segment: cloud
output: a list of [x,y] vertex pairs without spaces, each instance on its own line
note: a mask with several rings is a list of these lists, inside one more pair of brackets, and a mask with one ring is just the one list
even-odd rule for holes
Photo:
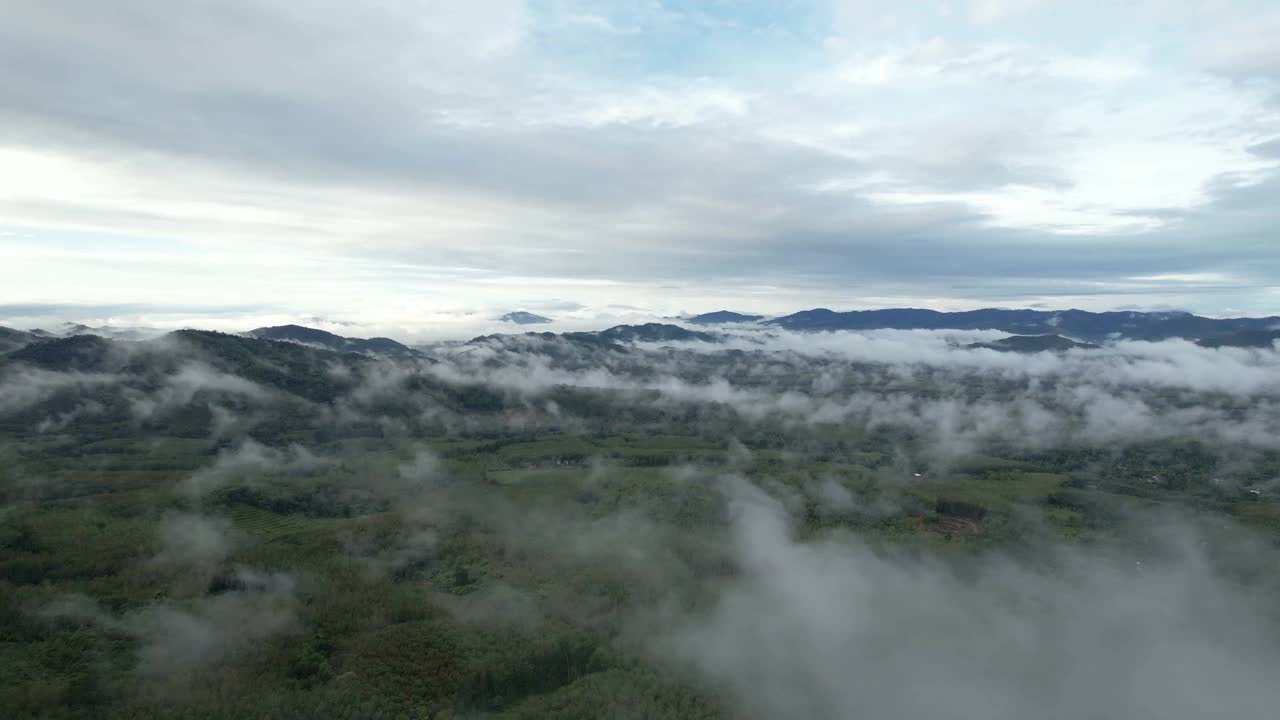
[[1150,714],[1172,718],[1197,718],[1218,713],[1246,716],[1271,708],[1278,696],[1264,669],[1277,659],[1255,632],[1265,624],[1262,614],[1230,580],[1216,576],[1201,554],[1178,542],[1169,561],[1062,550],[1055,573],[988,556],[963,572],[932,561],[877,554],[850,538],[797,543],[780,503],[740,480],[732,486],[733,548],[740,573],[725,583],[711,609],[681,618],[654,645],[657,654],[684,660],[745,717],[875,718],[918,717],[966,718],[1103,717]]
[[1273,7],[1255,9],[1248,17],[1236,17],[1229,15],[1217,18],[1201,36],[1195,49],[1199,59],[1214,71],[1239,79],[1260,79],[1280,80],[1280,52],[1271,40],[1280,29],[1280,13]]
[[[516,426],[577,432],[594,422],[575,411],[572,392],[585,391],[609,406],[723,422],[727,416],[749,428],[780,421],[791,428],[833,423],[868,434],[886,429],[914,432],[935,462],[947,462],[977,453],[994,443],[1030,452],[1082,443],[1093,447],[1191,436],[1235,447],[1275,448],[1280,432],[1280,398],[1273,387],[1280,356],[1270,349],[1204,348],[1186,341],[1114,342],[1095,350],[1025,354],[969,346],[1003,337],[996,331],[898,331],[795,333],[774,329],[722,328],[722,343],[637,343],[625,353],[559,336],[506,335],[466,344],[443,344],[430,349],[438,363],[384,361],[337,367],[350,389],[325,406],[308,406],[313,426],[340,431],[376,427],[387,437],[411,438],[422,432],[466,432]],[[42,432],[62,431],[83,416],[118,413],[125,402],[140,422],[158,422],[166,411],[189,406],[210,391],[211,439],[231,439],[212,462],[181,482],[181,491],[202,498],[245,472],[311,476],[334,462],[298,446],[270,447],[247,437],[269,408],[297,399],[194,363],[174,362],[173,372],[141,382],[129,375],[57,373],[15,366],[0,377],[0,412],[29,415],[31,426]],[[396,473],[369,486],[379,496],[414,497],[429,493],[448,477],[446,467],[432,454],[421,451]],[[481,386],[508,414],[470,413],[458,407],[458,393]],[[88,402],[47,404],[87,386],[111,388]],[[165,344],[139,344],[134,353],[165,352]]]
[[584,349],[564,339],[516,336],[467,346],[425,371],[453,385],[481,381],[507,392],[507,402],[536,404],[564,387],[600,391],[622,405],[638,404],[673,414],[692,407],[705,414],[728,410],[747,423],[836,423],[849,430],[906,429],[921,436],[922,452],[935,462],[946,463],[978,453],[991,444],[1031,451],[1076,445],[1109,446],[1173,438],[1195,437],[1236,447],[1275,448],[1280,425],[1280,397],[1275,396],[1273,379],[1280,357],[1275,351],[1231,348],[1209,349],[1184,341],[1114,343],[1098,350],[1024,354],[964,347],[1003,336],[996,332],[899,331],[804,333],[747,330],[729,334],[728,350],[747,353],[738,359],[726,354],[726,345],[701,343],[637,344],[644,355]]
[[161,518],[159,532],[161,548],[152,561],[156,565],[169,569],[189,570],[193,569],[209,571],[226,559],[232,547],[228,534],[230,530],[230,523],[225,520],[186,513],[170,512]]
[[132,400],[132,411],[139,419],[147,419],[174,409],[189,406],[199,393],[218,393],[261,401],[272,398],[274,394],[272,390],[238,376],[222,372],[198,362],[192,362],[165,376],[161,386],[144,394],[135,394]]
[[251,439],[247,439],[232,447],[221,450],[211,465],[201,468],[183,481],[180,486],[183,491],[194,498],[199,498],[237,478],[248,469],[260,474],[269,472],[290,473],[305,473],[314,471],[325,466],[329,461],[314,454],[302,446],[294,445],[284,448],[274,448],[263,445]]
[[35,368],[21,367],[0,372],[0,413],[11,413],[18,412],[45,401],[62,392],[112,385],[119,381],[116,376],[105,373],[52,372]]
[[294,582],[289,576],[280,574],[266,575],[242,570],[237,579],[247,590],[205,597],[188,607],[154,605],[123,618],[119,624],[139,641],[137,672],[147,677],[184,681],[199,671],[226,658],[253,643],[288,629],[294,621]]
[[[1221,271],[1242,277],[1234,289],[1180,288],[1206,307],[1261,305],[1260,288],[1275,262],[1259,225],[1225,209],[1218,181],[1251,188],[1276,175],[1274,160],[1250,149],[1280,133],[1268,90],[1231,72],[1262,73],[1270,14],[1233,6],[1212,23],[1203,67],[1163,49],[1170,33],[1195,33],[1206,21],[1190,9],[1118,8],[1093,23],[1064,3],[981,1],[945,14],[935,6],[905,9],[885,3],[801,3],[786,10],[719,6],[689,13],[651,4],[609,8],[527,6],[517,0],[384,2],[371,11],[328,0],[301,10],[278,0],[237,0],[178,8],[145,0],[126,0],[108,12],[91,2],[55,0],[14,8],[0,38],[0,121],[10,139],[0,150],[12,181],[0,181],[0,210],[14,235],[0,252],[10,270],[4,303],[181,303],[198,295],[228,306],[243,299],[301,314],[359,311],[386,322],[408,295],[418,298],[406,318],[447,305],[561,300],[570,283],[584,304],[643,301],[704,310],[760,292],[781,310],[778,288],[928,300],[1039,299],[1044,293],[1097,296],[1127,291],[1093,283],[1141,275]],[[1272,205],[1248,195],[1251,211],[1272,222]]]
[[1249,146],[1248,150],[1254,153],[1265,157],[1274,158],[1280,157],[1280,137]]
[[[567,338],[518,335],[440,347],[436,365],[371,359],[347,369],[349,395],[309,416],[329,439],[346,422],[368,429],[399,422],[402,435],[383,435],[396,451],[363,462],[245,440],[229,447],[178,487],[198,498],[233,480],[281,490],[323,467],[325,485],[297,483],[322,500],[335,476],[348,496],[388,502],[335,536],[374,573],[450,575],[438,567],[466,548],[453,577],[472,592],[431,598],[461,621],[535,626],[560,615],[586,626],[635,612],[623,642],[638,642],[746,717],[1091,717],[1153,713],[1162,717],[1249,716],[1273,707],[1278,697],[1265,671],[1278,661],[1255,593],[1218,569],[1199,535],[1158,518],[1141,517],[1133,526],[1153,540],[1123,549],[1103,541],[1085,548],[1041,547],[1034,526],[1013,559],[979,553],[956,564],[876,551],[841,533],[795,533],[790,522],[796,507],[817,504],[819,515],[901,516],[892,491],[921,467],[944,477],[954,462],[998,445],[1004,458],[1060,447],[1108,450],[1093,456],[1120,458],[1130,445],[1155,439],[1195,440],[1213,457],[1213,474],[1191,480],[1240,490],[1236,468],[1256,448],[1275,452],[1280,431],[1279,351],[1208,348],[1185,342],[1114,342],[1096,350],[1022,355],[966,346],[1003,335],[993,331],[890,331],[805,334],[740,328],[725,330],[726,343],[640,343],[613,350]],[[759,433],[759,464],[787,469],[835,425],[842,447],[883,428],[896,429],[862,477],[888,490],[874,499],[846,477],[724,479],[718,484],[703,470],[675,467],[650,486],[599,461],[558,492],[493,496],[477,482],[450,482],[450,462],[414,443],[446,434],[409,432],[428,412],[491,440],[502,412],[456,413],[450,390],[479,384],[496,393],[501,407],[561,426],[579,412],[593,433],[615,415],[725,442],[730,472],[755,465],[733,433]],[[57,602],[45,614],[99,624],[133,639],[138,649],[137,671],[150,687],[172,688],[295,626],[298,612],[294,578],[240,568],[213,589],[203,581],[192,596],[117,615],[74,596]],[[173,511],[161,517],[151,568],[221,573],[235,546],[228,522],[205,515]],[[171,382],[154,376],[130,389],[161,398],[188,385],[252,392],[201,367],[178,364]],[[1263,572],[1274,566],[1274,548],[1231,543],[1232,557]],[[503,580],[467,574],[473,551],[501,552]],[[672,509],[701,519],[692,530],[673,518]],[[542,572],[565,581],[528,587]],[[646,506],[652,488],[661,490],[661,506]]]
[[409,485],[416,486],[428,485],[437,480],[445,473],[440,460],[435,454],[425,450],[418,450],[412,460],[399,466],[397,470],[400,479]]
[[982,23],[991,23],[998,22],[1040,9],[1052,4],[1053,0],[973,0],[971,4],[971,14],[975,22]]
[[55,598],[39,611],[42,617],[96,624],[128,636],[137,642],[137,663],[133,670],[148,682],[147,692],[164,692],[180,690],[198,673],[271,636],[289,630],[295,623],[296,602],[294,577],[280,573],[262,573],[241,567],[234,576],[235,590],[199,598],[187,604],[155,603],[122,615],[113,615],[86,595],[67,595]]

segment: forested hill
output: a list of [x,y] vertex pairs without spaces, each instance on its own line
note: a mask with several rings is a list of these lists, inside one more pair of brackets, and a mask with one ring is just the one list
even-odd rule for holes
[[[722,720],[733,718],[1025,718],[1067,702],[1071,717],[1146,717],[1156,701],[1162,718],[1197,720],[1205,697],[1222,717],[1268,717],[1280,655],[1280,554],[1279,352],[1211,349],[1184,342],[1090,347],[1053,335],[992,340],[971,348],[932,331],[835,336],[767,330],[726,346],[737,327],[704,333],[662,323],[591,333],[497,335],[433,348],[432,358],[347,351],[290,330],[291,341],[187,329],[142,342],[83,335],[34,339],[0,355],[0,717],[195,720],[301,718],[414,718]],[[1138,666],[1161,679],[1158,696],[1116,690]],[[918,694],[918,678],[955,678],[966,691]],[[1063,680],[1062,667],[1106,668]]]
[[[1268,347],[1280,337],[1280,316],[1249,318],[1208,318],[1184,312],[1108,312],[989,309],[955,312],[903,308],[841,312],[819,308],[771,318],[722,310],[689,317],[682,322],[702,327],[731,326],[738,331],[781,329],[799,332],[910,330],[1004,331],[1014,336],[1058,336],[1071,341],[1095,344],[1118,340],[1156,341],[1179,338],[1197,342],[1206,347]],[[360,338],[343,336],[298,324],[259,328],[243,333],[250,337],[284,341],[340,352],[393,357],[427,357],[421,350],[387,337]],[[619,325],[602,330],[567,332],[561,336],[583,342],[719,342],[721,333],[689,329],[674,323],[654,323]],[[141,340],[149,333],[139,329],[116,330],[67,324],[54,333],[38,330],[27,331],[0,327],[0,354],[53,339],[92,336],[123,340]],[[515,312],[502,316],[501,320],[519,325],[551,321],[529,313]],[[1037,343],[1014,340],[1026,349]]]
[[1058,335],[1032,335],[1026,336],[1016,335],[994,341],[981,343],[973,343],[966,346],[971,349],[990,349],[1007,352],[1032,353],[1049,351],[1086,350],[1098,349],[1099,345],[1078,342]]
[[258,328],[245,333],[252,337],[291,342],[342,352],[351,352],[374,355],[399,356],[413,356],[421,353],[391,338],[378,337],[366,339],[340,336],[323,330],[296,325],[279,326]]
[[819,308],[764,321],[767,324],[791,330],[808,331],[898,329],[967,330],[997,330],[1022,335],[1058,334],[1095,341],[1114,339],[1156,340],[1179,338],[1194,340],[1216,338],[1244,331],[1273,330],[1280,327],[1280,317],[1217,319],[1198,316],[1183,312],[1106,312],[985,309],[961,312],[942,312],[924,309],[892,309],[840,312]]

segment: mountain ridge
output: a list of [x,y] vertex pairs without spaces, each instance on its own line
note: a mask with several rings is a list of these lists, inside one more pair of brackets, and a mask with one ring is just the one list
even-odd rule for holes
[[553,322],[553,320],[544,316],[521,310],[517,310],[505,314],[499,317],[498,321],[503,322],[507,322],[519,325],[544,324]]
[[1196,342],[1202,347],[1211,348],[1233,347],[1242,348],[1270,348],[1275,346],[1276,342],[1280,340],[1280,329],[1270,329],[1268,330],[1245,330],[1227,335],[1206,339],[1202,339]]
[[244,335],[255,338],[281,341],[313,346],[340,352],[352,352],[361,354],[400,357],[420,357],[424,354],[393,339],[383,337],[365,338],[344,337],[319,329],[290,324],[279,326],[263,327],[248,331]]
[[1280,317],[1214,319],[1179,311],[1151,312],[1126,311],[1092,312],[1074,309],[1057,311],[988,308],[969,311],[947,312],[914,308],[896,308],[839,312],[824,308],[815,308],[764,321],[760,324],[796,331],[871,330],[893,329],[912,330],[997,330],[1016,335],[1062,334],[1094,341],[1118,339],[1157,340],[1176,338],[1199,340],[1223,336],[1243,331],[1261,331],[1280,327]]
[[1080,342],[1055,334],[1044,335],[1014,335],[990,342],[974,343],[964,346],[968,349],[988,349],[1003,352],[1030,353],[1050,351],[1057,352],[1076,349],[1085,350],[1093,350],[1100,349],[1100,345]]
[[759,322],[765,318],[761,315],[746,314],[725,310],[704,313],[687,318],[685,322],[701,325],[713,325],[735,323],[748,323]]

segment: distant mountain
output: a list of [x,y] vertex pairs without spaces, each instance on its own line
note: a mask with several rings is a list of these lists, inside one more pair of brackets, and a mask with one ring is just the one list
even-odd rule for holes
[[[478,345],[513,353],[536,353],[554,359],[559,362],[588,367],[602,353],[626,352],[627,348],[623,345],[606,338],[595,332],[572,332],[561,334],[546,332],[527,332],[519,334],[494,334],[476,337],[459,346],[463,353]],[[450,350],[440,350],[447,354]]]
[[553,322],[550,318],[524,311],[512,311],[500,317],[498,321],[508,322],[520,325],[543,324]]
[[51,331],[42,329],[33,329],[26,332],[41,338],[62,338],[83,335],[93,335],[105,338],[130,341],[144,340],[160,336],[164,331],[149,328],[104,326],[92,327],[80,323],[66,322]]
[[985,343],[976,343],[965,346],[971,349],[990,349],[1005,352],[1032,353],[1050,351],[1063,351],[1073,349],[1099,349],[1099,345],[1078,342],[1058,335],[1015,335],[991,342]]
[[47,339],[34,333],[0,326],[0,353],[7,353]]
[[99,336],[86,334],[48,340],[27,345],[7,355],[7,359],[48,370],[66,372],[101,372],[115,370],[124,362],[125,353],[120,345]]
[[344,326],[356,326],[355,322],[337,320],[321,316],[308,316],[301,318],[301,321],[307,323],[326,324]]
[[687,319],[687,322],[700,325],[715,325],[733,323],[747,323],[756,322],[762,320],[764,316],[744,314],[725,310],[721,311],[711,312],[697,315]]
[[370,355],[412,357],[422,357],[423,353],[389,338],[378,337],[366,339],[344,337],[318,329],[295,325],[280,326],[259,328],[245,333],[248,337],[290,342],[341,352],[349,352]]
[[1268,330],[1280,324],[1280,317],[1217,319],[1202,317],[1183,312],[1110,312],[1096,313],[1078,310],[1055,311],[988,309],[963,312],[941,312],[923,309],[893,309],[841,312],[821,308],[801,312],[764,322],[790,330],[809,331],[898,329],[976,330],[998,330],[1020,335],[1062,334],[1097,341],[1112,339],[1160,340],[1169,338],[1206,339],[1221,337],[1244,331]]
[[471,339],[465,345],[496,345],[508,350],[536,349],[541,352],[549,352],[545,344],[558,340],[567,341],[581,347],[599,350],[625,351],[625,343],[638,342],[669,342],[686,341],[717,342],[718,338],[710,333],[690,330],[676,325],[657,323],[649,323],[640,325],[618,325],[602,331],[568,332],[564,334],[528,332],[521,334],[497,334],[481,336]]
[[353,352],[335,356],[330,349],[315,344],[292,341],[269,341],[272,339],[199,330],[180,330],[167,335],[166,351],[153,354],[150,360],[172,371],[191,360],[197,360],[229,374],[244,378],[265,387],[279,390],[317,402],[328,402],[350,388],[351,377],[329,371],[336,362],[352,368],[375,361],[367,353]]
[[1197,341],[1198,345],[1209,348],[1234,347],[1249,348],[1272,348],[1280,338],[1280,329],[1273,329],[1269,330],[1258,330],[1242,331],[1228,335]]
[[639,325],[619,325],[597,333],[598,336],[612,341],[627,342],[654,342],[687,341],[716,342],[717,337],[707,332],[693,331],[676,325],[659,323],[648,323]]

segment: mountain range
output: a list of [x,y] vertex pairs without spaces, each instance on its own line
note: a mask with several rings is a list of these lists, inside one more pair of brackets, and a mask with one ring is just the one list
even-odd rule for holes
[[965,347],[972,349],[989,349],[1003,352],[1032,353],[1049,351],[1056,352],[1074,349],[1099,349],[1100,345],[1079,342],[1057,335],[1015,335],[990,342],[969,344]]
[[341,352],[350,352],[369,355],[410,357],[415,356],[424,356],[421,352],[389,338],[379,337],[365,339],[340,336],[326,331],[297,325],[278,326],[258,328],[245,333],[249,337],[290,342]]
[[1268,348],[1274,346],[1276,342],[1280,340],[1280,329],[1271,329],[1269,330],[1246,330],[1223,336],[1217,336],[1197,341],[1199,346],[1211,348],[1229,347]]
[[[777,328],[800,332],[886,330],[999,330],[1013,337],[966,346],[1016,352],[1031,352],[1097,348],[1098,343],[1120,339],[1155,341],[1176,338],[1191,340],[1204,347],[1271,348],[1280,338],[1280,317],[1214,319],[1183,312],[1106,312],[987,309],[963,312],[942,312],[920,309],[893,309],[841,312],[818,308],[771,319],[724,310],[686,318],[685,323],[704,326],[724,324],[753,325],[763,330]],[[65,356],[72,367],[80,366],[82,352],[95,350],[93,338],[132,341],[161,334],[134,328],[97,328],[68,323],[53,331],[0,328],[0,353],[13,354],[27,349],[34,357],[49,353]],[[386,337],[361,338],[347,337],[299,324],[257,328],[241,334],[245,337],[294,343],[337,352],[376,356],[430,359],[423,351]],[[601,331],[564,333],[558,336],[576,343],[603,347],[632,342],[717,342],[722,338],[718,333],[691,329],[670,322],[615,326]],[[537,316],[519,311],[503,317],[516,324],[541,323]],[[500,335],[475,338],[473,343],[504,337]],[[551,333],[526,333],[547,338],[558,337]],[[44,351],[33,348],[48,344]]]
[[738,313],[724,310],[692,316],[686,319],[688,323],[700,325],[712,325],[757,322],[764,319],[764,316]]
[[598,335],[608,340],[622,342],[656,342],[689,341],[714,342],[718,339],[715,335],[706,332],[692,331],[677,325],[660,323],[646,323],[639,325],[619,325],[599,332]]
[[521,325],[540,324],[552,323],[551,319],[537,314],[525,311],[514,311],[505,314],[498,318],[499,321],[512,323]]
[[972,330],[997,330],[1019,335],[1037,335],[1056,334],[1095,342],[1115,339],[1158,340],[1177,338],[1196,340],[1223,338],[1245,331],[1266,331],[1280,328],[1280,317],[1215,319],[1198,316],[1185,312],[1091,312],[1079,310],[1056,311],[989,309],[960,312],[945,312],[923,309],[892,309],[840,312],[820,307],[765,321],[761,324],[797,331],[871,330],[889,329]]

